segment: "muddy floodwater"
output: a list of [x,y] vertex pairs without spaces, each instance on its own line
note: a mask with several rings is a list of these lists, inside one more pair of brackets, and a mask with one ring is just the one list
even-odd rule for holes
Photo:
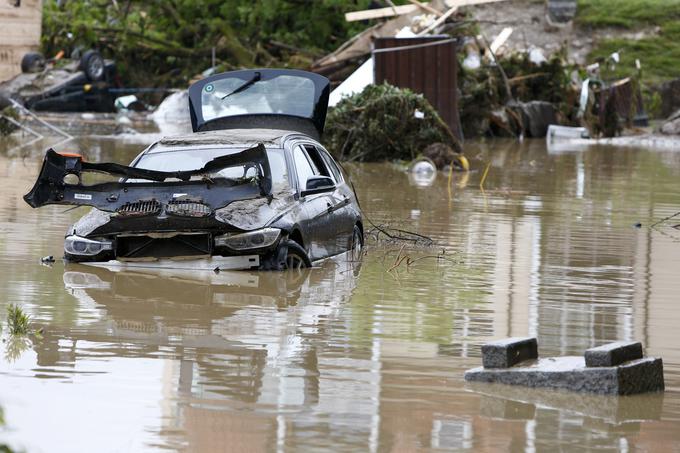
[[[392,164],[347,165],[366,216],[377,224],[388,224],[432,237],[438,245],[425,250],[370,242],[360,263],[340,256],[302,274],[244,272],[224,273],[117,271],[61,262],[64,231],[87,209],[50,206],[34,211],[21,200],[37,176],[43,153],[53,139],[15,150],[6,141],[0,144],[0,319],[4,323],[6,305],[16,302],[30,314],[35,328],[43,328],[42,338],[19,344],[7,341],[0,344],[0,400],[7,426],[0,432],[0,442],[28,452],[229,451],[347,451],[398,452],[432,450],[519,451],[680,451],[680,242],[679,217],[650,228],[652,224],[680,210],[680,151],[597,147],[547,152],[544,141],[469,143],[466,150],[477,170],[467,175],[439,174],[433,182],[412,178]],[[581,355],[584,349],[615,340],[640,340],[648,355],[663,357],[666,393],[627,397],[608,397],[465,383],[462,372],[481,363],[480,345],[494,338],[537,335],[540,355]],[[144,147],[144,138],[89,136],[56,146],[58,150],[81,151],[90,160],[128,162]],[[482,191],[479,185],[486,162],[492,163]],[[394,266],[400,252],[416,262]],[[49,267],[39,261],[48,254],[58,259]]]

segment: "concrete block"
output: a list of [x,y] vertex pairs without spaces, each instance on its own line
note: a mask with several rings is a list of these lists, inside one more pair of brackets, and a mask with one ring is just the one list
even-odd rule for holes
[[523,361],[538,358],[537,343],[536,338],[510,338],[489,343],[482,346],[482,361],[484,368],[509,368]]
[[614,395],[627,395],[664,390],[663,366],[661,358],[646,358],[629,361],[621,365],[609,367],[586,367],[584,357],[556,357],[552,358],[541,359],[527,366],[521,366],[504,369],[475,368],[467,371],[464,378],[468,381],[498,383],[531,387],[559,389],[581,392]]
[[643,357],[642,344],[639,342],[614,342],[586,350],[584,355],[585,361],[587,367],[609,367],[619,365],[631,360],[641,359]]

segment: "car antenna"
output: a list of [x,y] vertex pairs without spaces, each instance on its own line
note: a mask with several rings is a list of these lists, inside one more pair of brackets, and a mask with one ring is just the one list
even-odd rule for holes
[[223,100],[232,95],[243,91],[255,83],[261,80],[261,73],[258,71],[256,71],[251,79],[246,82],[238,87],[234,90],[221,98]]

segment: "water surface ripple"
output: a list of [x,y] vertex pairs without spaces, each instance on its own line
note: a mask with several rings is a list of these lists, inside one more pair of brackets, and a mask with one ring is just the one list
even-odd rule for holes
[[[303,274],[245,273],[200,274],[115,271],[57,262],[51,268],[38,263],[42,255],[60,256],[64,231],[85,211],[52,206],[32,211],[20,198],[31,186],[41,163],[42,148],[9,151],[0,147],[0,314],[10,302],[22,305],[44,331],[43,338],[24,345],[6,341],[0,354],[0,400],[8,425],[1,440],[30,452],[168,451],[356,451],[473,450],[477,451],[606,450],[678,451],[680,443],[680,311],[677,306],[680,262],[680,218],[649,228],[656,221],[680,210],[680,153],[606,147],[550,155],[540,140],[519,144],[501,142],[467,147],[478,169],[492,162],[483,191],[479,187],[480,173],[456,174],[450,187],[443,173],[429,186],[420,186],[399,168],[388,164],[348,165],[366,215],[376,224],[387,223],[433,237],[438,245],[426,250],[387,244],[371,245],[359,264],[338,256]],[[666,393],[619,398],[464,383],[463,370],[480,364],[480,345],[493,338],[537,335],[541,355],[581,354],[586,348],[616,340],[642,340],[648,354],[664,357]],[[68,145],[93,159],[128,162],[141,147],[103,137],[82,139]],[[418,260],[412,265],[393,268],[400,252]],[[447,261],[433,258],[444,250]]]

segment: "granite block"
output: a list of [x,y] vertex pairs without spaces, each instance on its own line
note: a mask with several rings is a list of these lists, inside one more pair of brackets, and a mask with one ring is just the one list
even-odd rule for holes
[[484,368],[509,368],[523,361],[538,358],[537,343],[536,338],[510,338],[489,343],[482,346],[482,361]]
[[614,342],[586,350],[584,356],[587,367],[607,367],[619,365],[631,360],[639,359],[643,357],[642,343],[638,342]]

